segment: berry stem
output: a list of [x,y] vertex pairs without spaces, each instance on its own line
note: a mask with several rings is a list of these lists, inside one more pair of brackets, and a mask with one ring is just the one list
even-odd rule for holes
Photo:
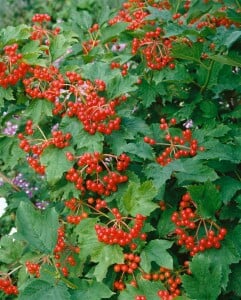
[[0,178],[2,178],[3,182],[10,184],[13,188],[15,190],[19,192],[22,190],[17,186],[18,185],[13,184],[11,180],[5,176],[1,171],[0,174]]

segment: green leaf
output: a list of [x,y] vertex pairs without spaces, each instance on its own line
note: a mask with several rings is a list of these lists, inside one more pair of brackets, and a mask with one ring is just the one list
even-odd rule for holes
[[151,181],[147,181],[141,184],[134,182],[130,182],[126,191],[123,196],[121,206],[121,210],[125,213],[135,216],[138,214],[143,214],[141,215],[147,216],[155,209],[159,206],[157,204],[153,202],[154,197],[157,195],[157,191],[155,187]]
[[239,31],[232,31],[234,32],[229,32],[229,33],[226,38],[224,42],[223,41],[223,45],[227,46],[227,48],[230,48],[236,41],[240,39],[241,35],[241,32]]
[[104,43],[111,41],[114,37],[119,36],[119,34],[123,32],[126,28],[129,25],[126,23],[119,22],[111,26],[105,27],[101,32],[101,41]]
[[96,233],[95,228],[94,228],[97,223],[97,219],[93,218],[89,218],[81,221],[79,225],[75,227],[75,232],[78,236],[78,242],[81,248],[81,256],[85,259],[90,255],[91,255],[101,247],[101,243],[98,241]]
[[123,253],[121,247],[118,245],[107,245],[103,243],[98,241],[96,232],[94,227],[98,220],[91,218],[93,219],[85,219],[76,227],[75,232],[78,236],[78,244],[81,249],[81,258],[84,260],[90,256],[91,261],[97,263],[94,273],[98,282],[102,281],[105,277],[109,266],[116,263],[123,263]]
[[205,151],[199,153],[198,156],[199,159],[204,159],[208,160],[209,159],[211,160],[216,159],[219,161],[224,161],[226,160],[231,162],[238,163],[241,161],[241,145],[224,144],[216,140],[207,141],[207,142],[202,144],[205,148]]
[[11,88],[8,88],[6,89],[0,86],[0,107],[3,107],[4,105],[4,100],[5,100],[9,101],[14,100],[13,91]]
[[26,116],[31,118],[33,121],[33,122],[38,124],[41,121],[47,116],[48,117],[52,117],[52,110],[53,106],[52,103],[46,100],[32,100],[27,108],[25,112]]
[[7,264],[9,264],[16,263],[21,257],[23,250],[23,243],[20,241],[14,240],[12,236],[3,236],[0,241],[0,262]]
[[68,49],[70,48],[71,37],[68,38],[61,34],[56,36],[51,41],[50,46],[50,50],[52,61],[54,61],[66,54]]
[[1,159],[5,161],[3,162],[9,167],[12,169],[23,159],[25,159],[26,155],[19,147],[18,144],[19,144],[17,139],[6,137],[4,137],[0,139],[0,145],[1,143],[0,149]]
[[167,169],[168,167],[173,170],[175,177],[177,178],[180,185],[190,182],[204,182],[209,180],[212,181],[216,180],[218,177],[215,171],[207,166],[203,164],[200,161],[189,158],[189,159],[183,161],[179,160],[175,161],[168,166],[167,165]]
[[205,253],[205,255],[206,259],[214,264],[219,266],[221,271],[221,281],[220,286],[225,290],[227,286],[228,282],[228,278],[231,271],[230,268],[231,265],[240,261],[240,253],[241,255],[240,249],[238,243],[240,244],[240,225],[239,227],[238,225],[237,230],[232,231],[228,230],[228,234],[222,242],[221,244],[221,248],[217,250],[215,249],[211,249]]
[[120,96],[136,90],[137,88],[136,84],[137,80],[137,77],[128,75],[125,77],[124,77],[120,74],[119,74],[113,78],[110,79],[107,84],[107,92],[108,98],[113,99]]
[[52,300],[71,300],[70,295],[67,287],[64,283],[59,281],[55,285],[39,279],[34,279],[28,284],[20,294],[18,298],[20,300],[47,300],[45,299]]
[[93,152],[98,151],[96,152],[101,152],[103,151],[104,135],[98,132],[97,132],[93,135],[91,135],[83,129],[80,133],[79,138],[78,148],[81,149],[82,152]]
[[175,230],[175,225],[174,223],[170,221],[172,215],[175,210],[175,208],[171,208],[173,209],[167,209],[163,211],[161,216],[158,222],[157,227],[158,232],[160,237],[165,238],[167,235]]
[[35,209],[33,205],[27,202],[21,202],[18,207],[16,217],[16,221],[17,233],[28,243],[30,248],[36,251],[40,251],[44,253],[48,254],[52,253],[57,241],[57,231],[59,224],[58,219],[58,215],[54,208],[48,209],[44,211],[40,211]]
[[222,64],[225,64],[237,67],[241,67],[241,60],[240,58],[236,56],[226,55],[217,55],[219,54],[215,55],[209,56],[209,58]]
[[238,22],[239,24],[240,20],[240,12],[237,12],[237,11],[233,9],[228,7],[227,10],[227,17],[231,20],[235,22]]
[[140,265],[143,269],[146,272],[150,272],[152,265],[151,267],[152,262],[154,262],[160,266],[170,269],[173,269],[173,259],[171,255],[167,250],[168,249],[173,245],[173,241],[161,240],[151,240],[145,247],[142,251],[140,257],[141,257],[141,261]]
[[98,282],[101,282],[106,277],[107,271],[110,265],[121,263],[123,262],[123,252],[122,248],[118,245],[107,245],[103,243],[102,243],[100,248],[94,253],[93,253],[91,257],[94,262],[98,263],[95,268],[94,274]]
[[71,295],[71,300],[77,300],[81,299],[88,300],[94,300],[98,299],[109,298],[114,294],[104,283],[98,282],[91,280],[87,280],[83,279],[78,281],[78,290],[74,291]]
[[16,42],[18,42],[22,40],[27,40],[30,36],[30,32],[31,28],[28,26],[23,24],[18,26],[17,27],[9,26],[1,31],[1,40],[4,45],[10,44]]
[[207,101],[209,100],[205,101],[202,101],[200,104],[200,108],[203,112],[203,116],[206,118],[215,118],[217,116],[218,110],[216,105],[211,101]]
[[[188,83],[192,81],[193,80],[191,75],[190,75],[189,71],[185,65],[181,63],[178,63],[175,68],[176,69],[171,70],[171,71],[167,69],[162,70],[162,72],[156,72],[154,75],[153,80],[158,83],[171,82],[172,82],[176,83],[177,81],[183,83]],[[157,88],[158,91],[159,89],[160,84]]]
[[192,273],[191,275],[184,275],[182,278],[182,283],[187,295],[192,299],[209,300],[214,300],[218,299],[218,296],[221,292],[221,281],[222,275],[221,270],[221,266],[219,263],[215,263],[205,256],[205,254],[202,254],[195,256],[190,264],[190,268]]
[[230,292],[234,292],[236,295],[241,297],[241,284],[240,286],[241,278],[241,262],[237,264],[234,264],[231,268],[231,273],[229,277],[229,281],[227,290]]
[[141,142],[137,143],[129,143],[125,145],[124,144],[122,148],[121,146],[122,151],[127,153],[134,154],[143,159],[148,159],[153,160],[154,158],[154,154],[153,150],[151,146],[145,143]]
[[67,147],[63,149],[61,149],[53,147],[48,147],[43,153],[41,156],[40,160],[42,165],[46,166],[46,172],[47,180],[51,185],[55,184],[58,180],[62,178],[64,172],[65,172],[72,167],[72,162],[68,161],[66,157],[66,152],[71,152],[74,150],[70,147]]
[[156,187],[158,189],[164,185],[168,179],[170,179],[172,173],[172,169],[170,168],[164,168],[158,164],[156,163],[151,163],[147,165],[144,171],[148,179],[152,179],[154,184]]
[[108,86],[108,82],[116,76],[120,75],[119,74],[118,70],[111,70],[109,65],[104,62],[95,61],[94,63],[92,62],[88,64],[81,66],[81,70],[83,75],[83,77],[87,78],[91,80],[100,79],[100,78],[107,83],[107,87]]
[[233,197],[236,193],[237,192],[241,190],[241,182],[231,177],[227,176],[226,176],[217,180],[216,184],[220,185],[220,192],[223,203],[227,204]]
[[213,218],[215,217],[215,213],[218,211],[221,206],[221,201],[220,194],[218,191],[216,186],[209,181],[208,181],[201,185],[196,185],[190,186],[189,185],[188,190],[193,200],[197,205],[198,213],[199,214],[204,218]]
[[170,21],[168,20],[172,19],[172,15],[170,11],[166,9],[161,9],[161,10],[151,6],[148,6],[148,11],[151,13],[144,19],[149,20],[153,20],[155,19],[165,21]]
[[146,108],[150,107],[152,103],[156,101],[156,99],[157,91],[154,85],[149,84],[146,80],[142,80],[142,82],[138,90],[138,95],[141,99],[144,106]]
[[149,127],[145,122],[143,119],[137,117],[131,116],[133,117],[123,117],[122,120],[122,125],[125,129],[126,130],[135,136],[138,133],[146,134],[147,135],[151,135],[151,133]]
[[202,53],[203,47],[204,46],[200,43],[196,43],[191,46],[183,43],[181,44],[177,44],[173,45],[172,51],[172,55],[176,58],[180,58],[181,59],[195,61],[199,63],[200,63],[200,58]]
[[154,282],[142,279],[138,281],[138,287],[134,287],[130,285],[127,285],[127,288],[123,291],[120,294],[118,298],[120,300],[131,300],[135,299],[135,297],[140,295],[144,295],[148,298],[146,299],[155,300],[160,300],[160,298],[158,295],[158,291],[166,288],[164,286],[161,281],[157,282]]

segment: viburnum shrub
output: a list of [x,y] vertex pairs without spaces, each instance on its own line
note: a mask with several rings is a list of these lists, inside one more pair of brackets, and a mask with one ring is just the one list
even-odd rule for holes
[[[68,20],[54,24],[47,13],[35,14],[28,25],[10,26],[0,31],[0,186],[0,196],[6,198],[8,208],[1,218],[0,263],[0,299],[41,300],[89,299],[152,300],[191,299],[195,300],[240,299],[241,255],[241,105],[241,1],[226,1],[128,0],[116,11],[103,8],[97,19],[86,10],[69,16]],[[17,228],[14,234],[9,234],[11,228]]]

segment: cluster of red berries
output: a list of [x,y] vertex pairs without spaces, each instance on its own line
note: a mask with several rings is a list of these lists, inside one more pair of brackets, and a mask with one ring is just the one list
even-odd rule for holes
[[37,23],[39,25],[33,25],[32,29],[31,36],[30,38],[33,40],[39,40],[42,44],[49,45],[50,43],[50,37],[58,35],[60,31],[60,29],[61,28],[57,27],[53,29],[48,29],[46,25],[46,23],[50,22],[51,21],[51,17],[47,14],[36,14],[32,17],[32,21],[33,23]]
[[[20,141],[19,146],[24,152],[28,153],[27,161],[32,168],[39,174],[44,175],[45,173],[45,168],[40,162],[40,156],[46,148],[52,145],[56,147],[61,149],[69,145],[69,141],[72,137],[70,133],[64,134],[61,130],[56,131],[52,131],[52,136],[48,140],[44,135],[42,139],[38,139],[33,137],[31,138],[26,138],[26,135],[30,136],[34,134],[35,130],[33,128],[34,124],[33,124],[32,120],[27,120],[25,127],[25,133],[18,133],[18,137]],[[42,135],[43,134],[42,130],[37,126]]]
[[239,22],[236,22],[230,19],[226,16],[222,16],[218,17],[210,15],[208,15],[204,17],[206,18],[202,20],[199,20],[201,19],[195,20],[195,19],[190,22],[195,24],[197,29],[200,30],[206,27],[213,29],[214,29],[221,26],[228,28],[231,26],[241,27]]
[[92,39],[88,39],[90,40],[84,41],[82,43],[83,53],[86,55],[94,48],[97,46],[98,46],[99,42],[99,40]]
[[160,1],[146,0],[131,0],[127,1],[122,4],[123,9],[121,9],[115,17],[108,21],[110,26],[119,22],[124,22],[128,23],[127,29],[130,30],[134,31],[134,30],[142,28],[146,25],[154,25],[156,21],[152,20],[147,20],[146,16],[150,15],[150,13],[148,9],[148,7],[153,7],[160,10],[167,9],[167,10],[171,8],[171,3],[167,0]]
[[11,295],[17,295],[19,293],[18,290],[17,286],[16,286],[12,284],[12,280],[9,278],[0,278],[0,290],[4,292],[5,294],[9,295],[13,294]]
[[139,49],[146,59],[147,65],[150,69],[156,70],[160,70],[169,65],[170,69],[174,69],[175,65],[171,56],[172,41],[169,38],[165,38],[161,36],[163,33],[161,28],[157,27],[155,30],[146,32],[144,37],[140,39],[138,38],[134,38],[132,44],[132,54],[136,54]]
[[51,20],[51,16],[50,16],[47,14],[35,14],[32,18],[32,22],[37,23],[50,22]]
[[79,247],[70,245],[66,242],[65,237],[65,231],[63,226],[58,228],[58,232],[57,243],[54,249],[54,257],[57,262],[55,264],[57,268],[61,270],[62,274],[66,277],[69,275],[69,271],[68,266],[74,266],[76,265],[76,261],[74,257],[74,254],[78,254],[80,252],[80,248]]
[[31,98],[35,99],[37,98],[42,99],[46,99],[52,102],[56,101],[56,98],[60,96],[60,92],[63,87],[64,83],[64,78],[59,72],[57,68],[53,66],[47,67],[35,66],[33,67],[29,67],[28,72],[28,76],[23,80],[24,88],[25,86],[25,91]]
[[[124,282],[123,283],[123,278],[125,274],[134,276],[133,274],[135,270],[139,268],[139,264],[141,260],[140,256],[132,253],[125,253],[124,256],[124,263],[114,265],[114,271],[117,273],[121,273],[121,275],[120,279],[115,281],[114,284],[114,288],[118,290],[123,290],[126,286]],[[136,287],[137,285],[136,281],[134,278],[131,282],[131,285]]]
[[82,42],[82,45],[83,53],[86,55],[94,48],[99,45],[99,29],[99,24],[95,23],[89,28],[88,32],[90,36],[90,39],[87,40]]
[[158,143],[153,139],[147,136],[144,137],[144,142],[145,142],[151,145],[157,145],[165,147],[163,151],[156,159],[156,160],[160,165],[165,166],[175,159],[178,159],[182,157],[192,157],[196,155],[198,151],[204,151],[204,148],[198,146],[198,141],[192,137],[192,132],[189,128],[182,131],[181,136],[172,136],[169,130],[170,125],[176,125],[176,119],[172,118],[169,125],[164,118],[161,118],[160,123],[160,129],[166,132],[165,139],[165,143]]
[[[88,213],[84,211],[83,210],[83,205],[82,201],[75,198],[71,198],[70,200],[66,201],[65,202],[65,206],[69,208],[71,211],[75,212],[75,214],[69,215],[67,215],[66,220],[68,223],[77,225],[78,224],[82,221],[81,220],[85,219],[88,217]],[[79,209],[81,209],[81,212],[79,212]]]
[[31,262],[32,261],[26,261],[25,265],[28,272],[30,274],[36,277],[40,277],[40,266],[41,268],[40,264]]
[[107,208],[107,202],[104,200],[100,198],[94,199],[93,197],[89,197],[87,200],[87,203],[93,207],[94,207],[95,210],[99,210]]
[[128,64],[125,64],[127,63],[121,65],[120,63],[116,62],[112,62],[110,66],[110,67],[112,70],[115,69],[120,69],[121,71],[121,73],[123,77],[127,75],[128,73],[128,68],[129,70]]
[[10,85],[15,85],[20,79],[24,78],[29,67],[28,64],[24,63],[22,60],[22,54],[18,53],[17,52],[18,48],[18,44],[11,44],[13,45],[8,45],[4,47],[4,52],[0,57],[0,84],[3,88],[7,88]]
[[145,1],[141,1],[139,0],[137,1],[131,1],[123,3],[123,9],[119,11],[117,15],[109,21],[109,25],[113,25],[119,22],[124,22],[129,23],[127,27],[128,30],[135,30],[141,28],[146,24],[148,23],[148,21],[144,19],[149,15]]
[[[196,206],[189,193],[185,193],[182,197],[180,204],[180,211],[173,213],[171,219],[176,226],[175,232],[178,238],[177,245],[183,246],[189,251],[191,256],[194,256],[197,252],[202,252],[208,249],[213,248],[219,249],[221,246],[221,242],[225,237],[227,233],[226,228],[220,228],[213,222],[209,220],[205,220],[198,215],[196,211]],[[208,224],[212,225],[208,228]]]
[[158,296],[163,300],[171,300],[178,296],[180,296],[181,292],[180,287],[181,283],[181,278],[176,272],[163,267],[160,267],[159,271],[154,273],[143,273],[142,277],[147,280],[154,281],[159,281],[163,282],[166,289],[158,291]]
[[[139,238],[146,240],[146,234],[141,233],[144,223],[145,217],[139,214],[135,218],[128,218],[122,216],[117,208],[113,208],[111,211],[114,216],[114,220],[112,220],[113,225],[110,227],[97,224],[95,228],[97,235],[99,241],[110,245],[117,244],[123,247],[132,243],[134,239]],[[126,222],[128,219],[132,221],[133,223],[132,227],[128,224]]]
[[[79,121],[83,124],[85,130],[91,134],[95,134],[97,131],[105,134],[111,134],[113,130],[119,130],[121,119],[116,114],[115,107],[128,99],[125,95],[118,97],[110,101],[102,95],[106,89],[106,85],[103,80],[97,79],[93,82],[89,80],[83,80],[79,74],[74,72],[66,72],[67,80],[64,87],[66,89],[61,89],[61,93],[60,97],[55,97],[53,113],[66,115],[70,117],[77,117]],[[69,101],[70,95],[74,95],[74,101]],[[64,101],[61,101],[62,97]]]
[[[84,193],[87,190],[94,192],[100,195],[105,195],[107,196],[116,191],[118,184],[128,181],[128,177],[119,173],[125,171],[129,164],[130,158],[124,153],[118,156],[111,155],[107,154],[102,154],[98,152],[94,153],[86,153],[79,157],[78,158],[77,165],[80,169],[73,167],[69,170],[66,175],[66,179],[71,182],[75,183],[76,188]],[[72,154],[67,153],[67,158],[72,160],[73,158]]]

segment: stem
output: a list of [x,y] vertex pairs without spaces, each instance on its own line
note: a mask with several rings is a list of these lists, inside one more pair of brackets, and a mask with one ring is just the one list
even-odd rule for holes
[[239,180],[240,181],[241,181],[241,177],[237,171],[235,170],[234,172],[237,177]]
[[93,206],[83,202],[83,206],[84,205],[95,211],[99,214],[106,217],[106,218],[110,219],[110,217],[106,214],[95,208]]
[[48,140],[41,128],[37,125],[36,126],[36,127],[40,132],[46,141]]
[[15,272],[19,269],[22,268],[22,265],[19,265],[19,266],[15,268],[7,274],[9,276]]
[[2,178],[4,182],[8,183],[9,184],[13,187],[13,189],[19,192],[22,190],[17,186],[18,185],[13,184],[11,180],[5,176],[1,171],[0,173],[0,178]]
[[209,69],[208,67],[208,72],[205,83],[204,84],[201,89],[201,93],[203,93],[207,87],[211,77],[212,70],[214,65],[214,61],[212,60]]

